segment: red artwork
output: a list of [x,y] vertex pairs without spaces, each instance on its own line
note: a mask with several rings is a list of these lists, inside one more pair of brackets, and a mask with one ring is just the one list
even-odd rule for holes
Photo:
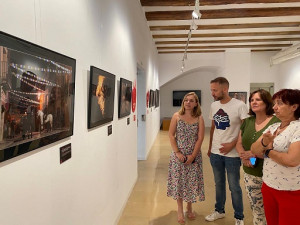
[[146,98],[146,106],[148,109],[149,105],[150,93],[151,92],[147,91]]
[[136,107],[136,81],[134,81],[132,92],[132,111],[134,114]]

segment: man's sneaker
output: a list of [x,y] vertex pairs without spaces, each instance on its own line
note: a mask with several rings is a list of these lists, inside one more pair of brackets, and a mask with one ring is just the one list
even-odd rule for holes
[[243,220],[235,219],[235,225],[244,225],[244,224]]
[[205,217],[206,220],[211,222],[216,220],[219,219],[220,219],[225,217],[225,213],[220,213],[216,211],[215,211],[209,215]]

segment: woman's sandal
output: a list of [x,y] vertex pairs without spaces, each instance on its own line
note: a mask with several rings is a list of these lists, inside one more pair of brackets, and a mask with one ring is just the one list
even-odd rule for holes
[[179,219],[179,217],[177,221],[180,225],[185,225],[185,221],[184,218]]
[[195,220],[196,218],[196,216],[194,212],[186,212],[186,215],[189,220]]

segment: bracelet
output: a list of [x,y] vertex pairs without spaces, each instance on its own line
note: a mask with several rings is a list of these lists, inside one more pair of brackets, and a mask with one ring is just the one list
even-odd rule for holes
[[263,147],[267,147],[268,146],[263,143],[263,137],[261,140],[261,144]]
[[269,154],[272,149],[273,151],[273,148],[269,149],[267,149],[264,154],[266,158],[269,158]]

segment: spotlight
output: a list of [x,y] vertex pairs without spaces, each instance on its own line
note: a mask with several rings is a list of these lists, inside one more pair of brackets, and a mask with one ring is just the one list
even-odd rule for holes
[[199,27],[195,24],[194,19],[190,27],[191,30],[197,30],[198,28]]
[[200,8],[199,4],[200,6],[199,0],[196,0],[195,3],[195,8],[192,14],[193,18],[198,19],[200,19],[202,15],[200,12]]

